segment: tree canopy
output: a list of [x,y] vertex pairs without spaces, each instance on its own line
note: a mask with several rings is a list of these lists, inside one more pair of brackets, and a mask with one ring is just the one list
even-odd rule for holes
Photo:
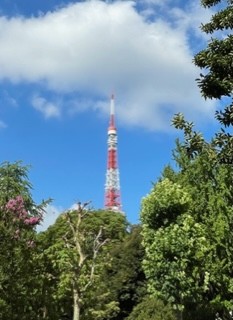
[[233,40],[233,36],[231,33],[233,24],[232,21],[233,9],[231,1],[213,0],[202,0],[201,2],[204,7],[213,7],[218,4],[221,5],[221,9],[214,14],[213,15],[208,23],[202,24],[201,28],[204,33],[211,36],[206,48],[197,53],[194,58],[194,63],[203,70],[199,79],[197,79],[202,95],[206,98],[224,100],[227,105],[222,109],[216,112],[216,117],[223,128],[216,134],[215,141],[216,145],[221,149],[219,156],[221,162],[226,163],[233,164],[233,140],[232,131],[228,130],[233,124],[233,104],[232,100],[233,84],[233,57],[232,52]]
[[166,168],[161,178],[154,186],[151,191],[142,201],[141,217],[143,230],[143,242],[146,254],[143,264],[148,281],[148,291],[155,297],[171,303],[185,319],[189,319],[192,313],[192,319],[205,319],[215,319],[217,313],[228,319],[229,311],[233,308],[232,301],[232,275],[231,266],[233,262],[233,239],[231,230],[233,223],[232,200],[233,196],[232,179],[233,167],[218,162],[218,152],[213,142],[207,143],[203,138],[201,134],[194,131],[193,124],[186,122],[180,114],[174,120],[174,125],[184,131],[184,142],[177,141],[177,146],[174,152],[174,158],[180,170],[176,171]]

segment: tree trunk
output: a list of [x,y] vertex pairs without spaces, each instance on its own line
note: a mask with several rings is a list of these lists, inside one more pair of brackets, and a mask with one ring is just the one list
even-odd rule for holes
[[179,311],[179,316],[178,314],[179,320],[183,320],[183,311]]
[[45,305],[43,308],[43,314],[42,319],[47,319],[47,308]]
[[73,320],[80,320],[80,304],[78,290],[75,288],[73,288]]

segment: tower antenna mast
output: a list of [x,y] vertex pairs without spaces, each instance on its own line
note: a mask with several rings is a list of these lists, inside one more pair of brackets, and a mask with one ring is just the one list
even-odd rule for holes
[[114,96],[112,93],[110,104],[110,120],[108,130],[108,137],[107,144],[108,148],[107,157],[107,170],[106,174],[105,195],[105,208],[113,211],[122,212],[122,207],[120,193],[120,185],[119,172],[118,163],[117,140],[117,130],[115,124],[115,101]]

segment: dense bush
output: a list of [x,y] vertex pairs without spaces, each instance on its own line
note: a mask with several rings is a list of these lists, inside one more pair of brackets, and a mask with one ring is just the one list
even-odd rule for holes
[[175,320],[177,319],[174,312],[169,305],[165,305],[162,301],[154,299],[155,298],[146,297],[142,302],[135,307],[130,315],[127,319],[128,320]]

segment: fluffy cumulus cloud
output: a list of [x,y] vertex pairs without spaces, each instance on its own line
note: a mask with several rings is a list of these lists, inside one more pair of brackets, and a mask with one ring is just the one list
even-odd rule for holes
[[48,101],[43,97],[36,95],[35,94],[32,98],[31,102],[33,107],[37,110],[41,112],[44,116],[46,118],[60,117],[60,107],[56,104],[52,102]]
[[[77,98],[81,92],[83,102],[91,96],[105,97],[113,91],[116,93],[117,99],[118,116],[123,123],[127,124],[136,125],[150,129],[166,130],[168,126],[168,121],[175,112],[181,111],[193,117],[199,113],[207,117],[213,108],[213,104],[204,102],[199,93],[195,80],[199,72],[192,63],[193,54],[188,40],[188,36],[192,12],[186,13],[180,9],[173,8],[171,12],[176,23],[171,23],[162,17],[149,20],[136,9],[133,1],[119,1],[110,3],[94,0],[70,5],[37,17],[19,17],[9,18],[1,16],[0,21],[0,80],[7,79],[16,83],[25,82],[42,84],[51,91],[67,94],[77,92]],[[57,105],[40,96],[34,96],[32,102],[34,107],[45,114],[46,118],[60,115],[60,110]],[[90,104],[102,112],[106,112],[106,104],[100,99]],[[161,1],[153,0],[146,3],[159,4]]]

